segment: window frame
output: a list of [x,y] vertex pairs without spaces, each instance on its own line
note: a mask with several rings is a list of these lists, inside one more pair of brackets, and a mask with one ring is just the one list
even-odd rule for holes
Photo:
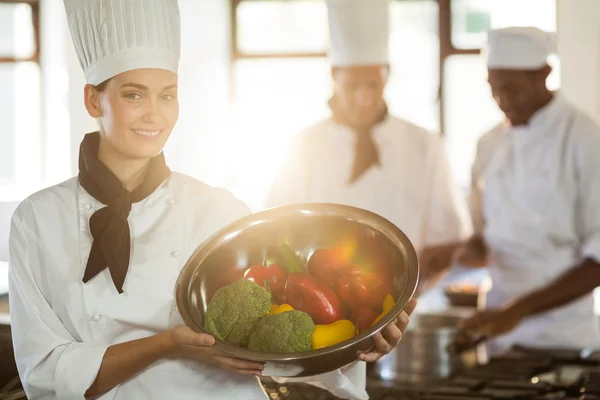
[[34,31],[34,53],[29,57],[23,58],[0,56],[0,64],[15,64],[25,62],[33,62],[39,64],[40,66],[40,4],[39,0],[0,0],[0,4],[10,4],[14,5],[19,4],[26,4],[31,7],[32,15],[32,24]]
[[[440,128],[439,135],[445,136],[445,106],[444,102],[445,86],[444,72],[446,60],[450,57],[457,55],[479,55],[482,49],[460,49],[455,47],[452,42],[452,0],[437,0],[438,6],[438,25],[439,47],[439,91],[438,95],[439,107],[439,124]],[[250,2],[258,0],[230,0],[230,33],[231,37],[230,56],[230,76],[233,77],[233,69],[236,61],[246,59],[270,59],[309,58],[327,58],[327,52],[317,52],[301,53],[297,52],[283,53],[245,53],[240,50],[238,45],[237,30],[237,14],[238,6],[243,2]],[[233,93],[235,82],[232,81],[231,87]]]
[[[34,45],[33,53],[28,57],[0,56],[0,64],[3,65],[9,64],[16,65],[24,63],[35,63],[40,72],[40,78],[42,75],[41,50],[41,44],[40,33],[41,29],[40,0],[0,0],[0,5],[6,4],[11,5],[25,4],[29,6],[31,10]],[[6,189],[7,195],[0,197],[0,201],[9,201],[22,198],[23,194],[21,188],[24,185],[17,180],[14,185],[10,185],[6,186],[0,185],[3,190]],[[39,133],[38,139],[42,150],[40,153],[40,166],[45,165],[46,159],[46,154],[43,150],[45,147],[45,137],[43,127]],[[44,102],[43,79],[40,79],[40,102]],[[39,178],[43,180],[44,175],[43,169],[38,171]]]
[[481,48],[473,49],[464,49],[456,48],[452,42],[452,0],[437,0],[439,9],[439,19],[438,23],[439,37],[439,47],[440,51],[439,58],[439,107],[440,135],[445,136],[445,92],[446,88],[445,81],[445,67],[447,59],[453,56],[460,55],[481,55]]
[[[270,59],[305,58],[327,58],[327,52],[294,52],[286,53],[282,52],[270,53],[245,53],[240,50],[238,45],[237,28],[237,17],[239,5],[244,2],[251,2],[257,0],[230,0],[230,33],[231,39],[230,54],[231,64],[232,64],[241,59]],[[290,0],[294,2],[299,0]]]

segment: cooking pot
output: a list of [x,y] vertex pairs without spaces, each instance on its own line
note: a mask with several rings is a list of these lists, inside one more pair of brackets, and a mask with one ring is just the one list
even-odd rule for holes
[[457,324],[472,314],[472,309],[466,308],[455,308],[439,313],[424,313],[411,316],[408,328],[398,347],[369,368],[370,377],[386,380],[392,380],[417,383],[446,378],[454,372],[473,367],[479,363],[485,362],[485,347],[479,346],[459,353],[449,349],[457,332]]

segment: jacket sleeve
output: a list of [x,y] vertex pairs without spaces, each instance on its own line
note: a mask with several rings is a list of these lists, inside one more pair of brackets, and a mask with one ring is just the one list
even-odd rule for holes
[[471,169],[471,180],[470,191],[468,201],[469,210],[474,232],[477,236],[483,234],[484,227],[485,225],[483,216],[482,199],[481,176],[482,168],[481,144],[478,144],[474,160]]
[[22,203],[15,213],[12,220],[9,239],[9,297],[13,343],[16,362],[22,384],[28,399],[84,399],[84,395],[95,379],[101,364],[107,345],[80,342],[67,330],[52,308],[41,289],[42,285],[39,272],[43,265],[39,260],[43,255],[40,251],[42,239],[36,234],[33,216]]
[[446,151],[441,140],[436,138],[434,148],[432,152],[433,178],[431,184],[431,189],[427,200],[429,204],[429,212],[425,214],[426,222],[425,237],[423,241],[425,246],[431,246],[462,241],[470,237],[472,233],[472,227],[465,198],[461,193],[454,181]]

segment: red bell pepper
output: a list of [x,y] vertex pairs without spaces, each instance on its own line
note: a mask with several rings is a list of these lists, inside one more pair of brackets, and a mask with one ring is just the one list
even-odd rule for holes
[[337,281],[340,276],[341,270],[349,264],[348,258],[344,249],[339,247],[328,249],[318,249],[313,253],[308,262],[308,270],[313,274],[332,287],[334,287]]
[[340,298],[349,308],[353,310],[361,306],[366,306],[374,310],[379,310],[386,294],[390,292],[389,283],[376,273],[368,272],[359,267],[350,265],[345,267],[337,281],[336,286],[336,290]]
[[288,275],[285,291],[286,302],[296,310],[304,311],[312,318],[315,324],[329,324],[342,319],[346,318],[344,310],[341,302],[335,291],[312,274],[305,272],[299,272]]
[[378,316],[378,313],[369,307],[362,305],[364,306],[360,306],[354,310],[350,319],[355,325],[359,331],[362,331],[369,328]]
[[287,275],[285,271],[277,264],[272,264],[267,267],[260,265],[256,265],[251,267],[245,272],[244,277],[249,280],[263,287],[268,286],[268,288],[271,292],[275,301],[282,305],[285,301],[284,292]]

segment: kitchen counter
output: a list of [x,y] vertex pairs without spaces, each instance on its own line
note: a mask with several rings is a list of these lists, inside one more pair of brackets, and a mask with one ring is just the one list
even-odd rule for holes
[[[447,379],[417,384],[400,381],[385,381],[371,378],[367,379],[367,390],[372,400],[391,400],[395,399],[414,400],[507,400],[511,399],[532,400],[600,400],[600,354],[583,356],[577,351],[551,350],[542,352],[523,349],[514,349],[501,356],[493,358],[486,364],[454,374]],[[271,399],[306,400],[310,399],[331,400],[336,398],[327,392],[307,385],[297,384],[276,384],[265,377],[263,384]]]

